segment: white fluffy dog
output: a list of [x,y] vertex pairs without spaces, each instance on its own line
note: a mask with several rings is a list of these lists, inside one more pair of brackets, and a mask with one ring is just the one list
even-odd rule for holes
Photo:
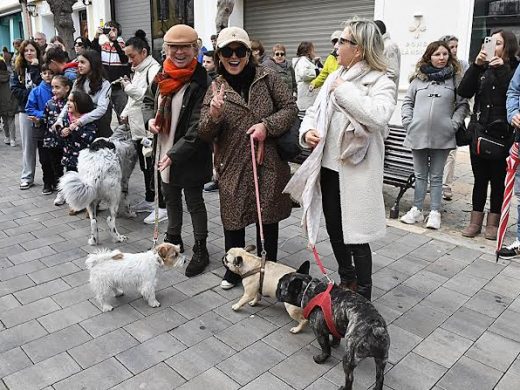
[[68,172],[60,179],[59,188],[68,204],[75,210],[80,210],[87,208],[91,224],[91,233],[88,240],[88,245],[98,245],[97,207],[102,200],[108,203],[110,214],[107,218],[107,223],[114,242],[123,242],[128,238],[120,234],[117,230],[115,221],[121,197],[122,183],[122,170],[114,143],[102,138],[98,138],[87,148],[80,151],[78,161],[78,172]]
[[136,288],[151,307],[157,307],[161,304],[155,299],[156,274],[158,268],[163,266],[172,267],[183,266],[185,257],[180,254],[180,246],[167,243],[163,243],[154,250],[136,254],[124,253],[118,250],[103,249],[88,256],[85,262],[87,269],[90,269],[90,285],[95,294],[103,312],[111,311],[114,307],[107,302],[110,296],[121,296],[127,288]]

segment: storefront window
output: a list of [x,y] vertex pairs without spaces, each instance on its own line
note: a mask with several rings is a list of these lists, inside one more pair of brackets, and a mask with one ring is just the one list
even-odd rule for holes
[[520,0],[475,0],[473,22],[471,38],[470,54],[469,61],[472,62],[480,50],[483,38],[490,35],[493,30],[499,29],[510,30],[519,38],[520,36],[520,25],[518,22],[520,19]]
[[152,31],[154,39],[163,37],[163,36],[170,27],[176,24],[186,24],[194,27],[194,11],[193,0],[152,0]]

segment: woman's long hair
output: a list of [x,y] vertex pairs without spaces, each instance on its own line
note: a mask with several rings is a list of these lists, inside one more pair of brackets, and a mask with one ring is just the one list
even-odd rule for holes
[[455,75],[461,75],[462,71],[459,61],[452,55],[447,43],[443,41],[434,41],[429,44],[426,49],[422,56],[419,60],[416,65],[415,73],[410,77],[410,82],[417,77],[417,74],[421,73],[420,68],[424,65],[431,65],[431,57],[436,50],[441,46],[445,48],[448,52],[448,61],[446,66],[452,66]]
[[83,56],[90,64],[90,73],[87,75],[82,75],[78,74],[77,82],[77,86],[82,89],[84,89],[84,82],[88,79],[90,83],[90,88],[89,95],[94,95],[101,89],[104,78],[104,71],[101,60],[100,54],[96,51],[91,49],[87,49],[84,53],[77,57]]
[[314,49],[314,44],[308,41],[304,41],[299,44],[299,45],[297,49],[296,56],[298,57],[305,56],[311,60],[313,59],[310,56],[310,55]]
[[359,46],[363,53],[363,59],[368,65],[372,69],[385,72],[387,68],[387,61],[384,55],[384,43],[381,32],[375,23],[371,21],[363,19],[353,19],[344,23],[345,29],[348,30],[351,35],[354,42]]
[[31,45],[35,48],[37,60],[41,63],[41,52],[40,48],[37,43],[33,40],[24,40],[21,44],[19,51],[19,54],[16,58],[15,65],[15,70],[19,77],[24,77],[24,73],[26,69],[27,69],[29,65],[25,59],[24,52],[27,46]]

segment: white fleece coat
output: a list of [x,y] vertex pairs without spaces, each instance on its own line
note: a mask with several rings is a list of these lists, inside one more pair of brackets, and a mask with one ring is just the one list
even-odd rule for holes
[[155,76],[160,70],[160,64],[150,55],[137,66],[133,69],[134,73],[131,83],[127,84],[124,90],[128,97],[127,103],[121,114],[122,117],[127,117],[133,140],[137,140],[150,135],[145,129],[143,117],[141,109],[143,98],[149,85],[153,80]]
[[295,74],[295,78],[297,85],[297,105],[299,110],[303,111],[312,106],[317,96],[319,90],[315,89],[312,91],[308,90],[312,80],[316,78],[315,64],[306,56],[302,56],[297,58],[293,58],[293,66]]
[[[383,190],[384,139],[387,131],[387,126],[395,107],[395,85],[383,72],[370,70],[364,62],[360,62],[345,73],[343,66],[330,75],[317,98],[315,104],[308,109],[300,128],[300,140],[309,129],[317,129],[321,138],[328,142],[336,142],[326,136],[329,131],[333,134],[352,130],[352,125],[346,113],[365,128],[368,135],[368,147],[364,158],[357,165],[349,159],[342,160],[337,155],[339,177],[343,235],[345,244],[355,244],[366,243],[382,238],[386,231],[386,223]],[[319,177],[325,143],[321,141],[291,180],[284,191],[290,193],[293,198],[302,203],[304,211],[303,227],[307,232],[310,244],[316,244],[322,208]],[[327,100],[332,83],[339,76],[347,80],[332,92],[342,111],[333,109]],[[342,144],[338,149],[341,154],[346,145]],[[356,78],[349,77],[354,71],[358,72]],[[325,118],[322,114],[324,105],[327,106]],[[359,72],[359,67],[366,67],[363,71]]]

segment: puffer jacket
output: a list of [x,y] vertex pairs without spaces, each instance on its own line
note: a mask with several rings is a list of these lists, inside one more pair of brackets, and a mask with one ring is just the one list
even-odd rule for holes
[[148,87],[153,82],[155,75],[160,71],[160,64],[151,56],[149,56],[134,69],[134,74],[131,82],[124,87],[124,91],[128,96],[128,100],[126,105],[121,114],[122,117],[127,117],[133,140],[137,140],[152,135],[146,131],[141,108],[144,96]]
[[318,93],[317,88],[310,92],[309,87],[311,83],[316,77],[316,66],[306,55],[293,59],[293,65],[297,86],[297,106],[300,111],[304,111],[314,103]]
[[[18,102],[20,112],[25,112],[25,108],[29,95],[32,88],[40,84],[41,80],[40,69],[39,65],[30,65],[23,71],[23,75],[19,75],[15,70],[10,77],[10,88],[12,93],[16,98]],[[26,82],[30,77],[30,83]],[[29,77],[26,78],[27,72]]]
[[417,150],[424,149],[454,149],[456,145],[455,134],[469,112],[469,105],[466,98],[456,95],[457,78],[452,78],[442,81],[429,81],[426,75],[420,73],[411,82],[401,108],[402,123],[407,132],[404,146]]

